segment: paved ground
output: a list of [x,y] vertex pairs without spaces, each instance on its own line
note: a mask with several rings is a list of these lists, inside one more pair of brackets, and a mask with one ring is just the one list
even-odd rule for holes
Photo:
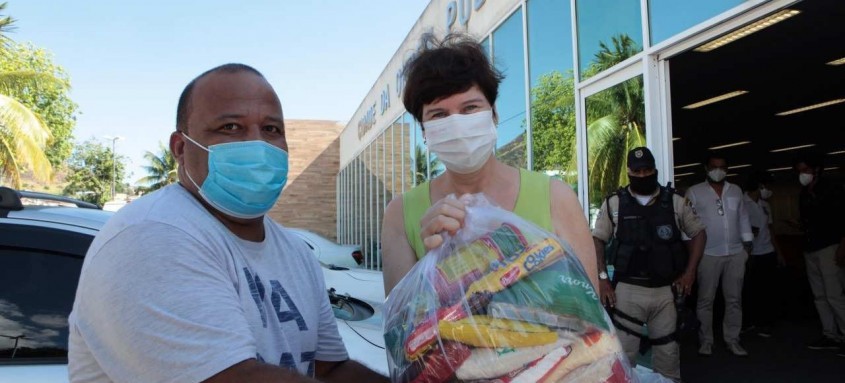
[[752,333],[742,334],[742,343],[749,353],[748,357],[735,357],[721,344],[714,346],[712,357],[702,357],[697,355],[697,341],[694,336],[683,340],[681,348],[682,374],[685,382],[836,382],[845,382],[845,357],[838,357],[834,351],[810,350],[806,348],[807,342],[816,339],[819,335],[818,325],[811,319],[781,321],[774,327],[770,338],[764,338]]
[[[789,267],[780,271],[778,277],[778,300],[781,313],[772,330],[772,337],[766,338],[759,336],[753,331],[744,332],[741,336],[743,345],[750,354],[746,357],[735,357],[719,341],[721,337],[721,321],[723,310],[720,290],[715,303],[714,336],[717,340],[711,357],[697,356],[698,342],[695,333],[683,336],[681,343],[681,355],[682,377],[687,383],[707,382],[845,382],[845,357],[838,357],[835,351],[806,349],[807,344],[818,339],[822,333],[801,258],[789,261]],[[690,306],[694,308],[694,302],[689,302]]]

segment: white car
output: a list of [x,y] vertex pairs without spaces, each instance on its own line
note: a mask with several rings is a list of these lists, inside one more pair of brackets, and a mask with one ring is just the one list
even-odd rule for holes
[[382,272],[362,269],[338,270],[332,270],[324,266],[324,275],[330,299],[337,321],[338,329],[343,339],[350,358],[359,362],[384,375],[388,375],[388,367],[383,334],[383,306],[385,299]]
[[310,231],[296,228],[287,228],[292,232],[301,237],[312,250],[317,258],[322,264],[350,268],[358,268],[364,261],[360,246],[348,245],[341,245]]
[[[67,351],[68,329],[67,317],[71,310],[84,256],[95,235],[113,213],[97,209],[96,205],[63,197],[27,192],[20,192],[0,186],[0,383],[67,383]],[[337,325],[351,358],[360,362],[383,374],[387,374],[387,363],[382,334],[382,306],[384,299],[382,276],[380,272],[326,265],[324,261],[324,276],[337,321]],[[78,206],[23,206],[20,198],[46,200]]]

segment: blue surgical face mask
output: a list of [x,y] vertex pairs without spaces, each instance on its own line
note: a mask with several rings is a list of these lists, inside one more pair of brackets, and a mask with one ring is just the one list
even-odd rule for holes
[[258,218],[265,214],[273,207],[286,183],[288,171],[288,152],[263,141],[246,141],[225,143],[204,147],[183,133],[182,135],[189,141],[208,152],[208,174],[201,187],[196,183],[186,169],[186,174],[192,183],[198,188],[200,196],[215,209],[229,216],[246,219]]

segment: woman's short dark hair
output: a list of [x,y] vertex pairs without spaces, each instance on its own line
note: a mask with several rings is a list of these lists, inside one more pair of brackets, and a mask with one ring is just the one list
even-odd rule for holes
[[475,39],[463,34],[449,34],[439,40],[429,33],[422,37],[420,51],[405,65],[404,74],[406,78],[403,94],[403,102],[405,107],[418,121],[422,121],[423,106],[452,95],[467,91],[474,85],[478,86],[490,104],[494,105],[498,95],[498,87],[504,76],[492,64],[482,46]]

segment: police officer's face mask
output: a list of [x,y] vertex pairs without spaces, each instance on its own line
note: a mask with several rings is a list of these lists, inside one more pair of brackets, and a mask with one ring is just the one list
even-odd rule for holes
[[651,195],[656,190],[658,186],[657,177],[658,175],[656,170],[653,174],[648,176],[640,177],[629,175],[630,185],[631,190],[635,193],[639,195]]

